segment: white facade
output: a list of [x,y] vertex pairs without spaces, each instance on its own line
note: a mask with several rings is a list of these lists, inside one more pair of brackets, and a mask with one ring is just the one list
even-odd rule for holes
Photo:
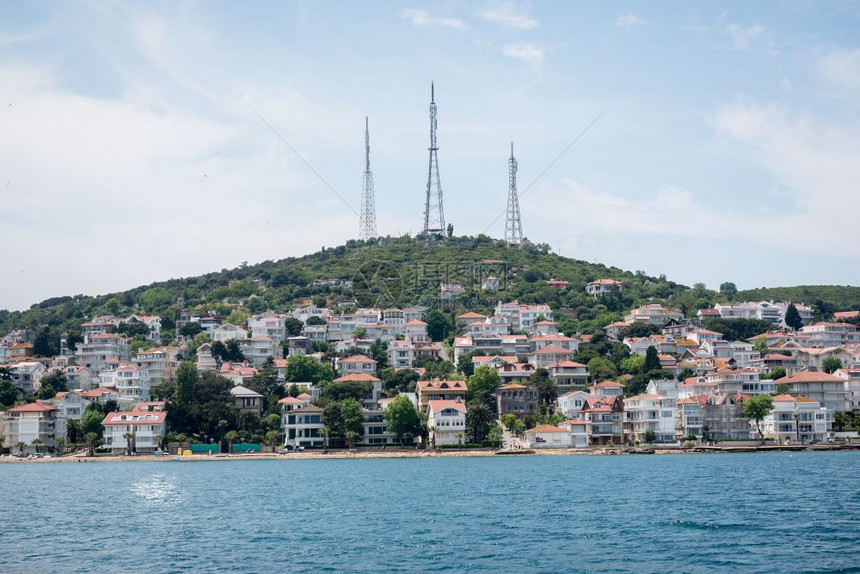
[[467,410],[465,404],[459,401],[451,400],[429,400],[428,405],[428,427],[432,429],[430,435],[431,440],[435,445],[452,444],[461,444],[466,442],[466,414]]
[[278,342],[286,341],[287,336],[286,323],[286,315],[269,313],[256,315],[248,319],[248,326],[251,331],[251,337],[254,338],[261,335],[265,335],[273,339]]
[[128,432],[132,435],[131,442],[133,452],[144,453],[152,453],[158,449],[161,440],[166,434],[166,411],[133,411],[131,412],[111,412],[103,420],[105,447],[115,454],[122,453],[128,449],[129,441],[125,436]]
[[129,365],[123,365],[113,371],[104,372],[99,375],[102,382],[102,386],[115,389],[118,396],[118,402],[124,407],[130,407],[140,402],[149,400],[151,385],[148,371]]
[[675,419],[676,399],[659,395],[643,394],[624,399],[624,424],[627,437],[640,443],[645,442],[645,434],[649,429],[655,433],[657,442],[673,442],[675,438]]
[[211,340],[225,342],[235,339],[246,339],[248,336],[248,332],[244,329],[226,322],[214,329]]
[[771,438],[779,442],[794,442],[825,441],[829,427],[827,409],[821,406],[819,402],[802,396],[794,397],[790,395],[779,395],[773,398],[773,409],[761,423],[763,435],[767,438]]
[[523,440],[527,443],[530,448],[568,448],[572,446],[572,436],[569,431],[559,427],[550,425],[545,425],[528,430],[523,433]]

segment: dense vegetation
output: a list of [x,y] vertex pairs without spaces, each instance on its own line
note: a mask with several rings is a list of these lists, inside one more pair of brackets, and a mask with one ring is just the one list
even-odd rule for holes
[[[97,314],[156,314],[162,317],[163,331],[169,339],[180,309],[218,316],[240,324],[250,314],[270,310],[282,313],[301,303],[331,304],[351,300],[362,306],[403,306],[422,305],[439,308],[449,325],[453,316],[467,309],[488,314],[499,299],[550,304],[564,333],[594,333],[638,304],[657,301],[689,314],[718,301],[767,298],[800,300],[814,304],[817,314],[823,317],[835,309],[860,308],[860,287],[803,287],[737,292],[732,283],[724,282],[719,292],[706,289],[702,283],[689,288],[666,279],[563,257],[550,252],[550,246],[526,244],[521,248],[509,248],[502,242],[480,234],[476,237],[455,237],[429,245],[410,237],[380,238],[369,241],[353,241],[306,256],[260,263],[189,278],[173,279],[122,292],[94,297],[81,295],[56,297],[44,301],[23,312],[0,310],[0,333],[26,327],[37,328],[36,354],[49,355],[58,352],[60,333],[68,332],[72,346],[80,335],[80,324]],[[623,281],[623,294],[594,300],[584,293],[585,284],[601,277]],[[441,282],[461,284],[467,291],[453,300],[440,299],[439,288]],[[498,292],[482,291],[481,281],[491,275],[500,279]],[[544,284],[549,278],[568,282],[567,288],[557,289]],[[445,329],[444,321],[437,317],[438,329]],[[329,284],[313,284],[326,279]]]

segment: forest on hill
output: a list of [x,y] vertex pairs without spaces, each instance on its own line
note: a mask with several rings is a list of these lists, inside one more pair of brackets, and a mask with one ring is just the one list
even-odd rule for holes
[[[45,300],[24,311],[0,310],[0,334],[26,326],[38,330],[41,350],[48,352],[58,347],[60,334],[66,331],[74,342],[80,332],[80,324],[99,314],[127,316],[133,313],[161,316],[164,333],[169,333],[181,310],[186,309],[197,315],[214,315],[237,323],[253,314],[267,311],[286,312],[302,304],[391,307],[427,306],[455,315],[468,310],[489,314],[499,300],[549,304],[554,311],[561,330],[569,334],[598,332],[603,326],[622,317],[624,312],[640,304],[658,302],[687,314],[724,300],[752,298],[789,299],[824,305],[822,310],[860,308],[860,287],[803,287],[737,292],[732,283],[724,283],[722,292],[707,289],[702,283],[690,287],[670,281],[663,275],[656,277],[556,255],[546,243],[509,247],[505,242],[481,235],[474,237],[455,237],[428,243],[414,237],[387,237],[364,241],[355,240],[305,256],[246,265],[194,277],[172,279],[102,296],[62,296]],[[586,283],[601,278],[617,279],[623,283],[622,294],[595,299],[585,294]],[[442,283],[460,285],[464,292],[448,300],[439,296]],[[482,283],[489,275],[498,278],[498,290],[482,290]],[[547,285],[547,280],[567,282],[565,287]]]

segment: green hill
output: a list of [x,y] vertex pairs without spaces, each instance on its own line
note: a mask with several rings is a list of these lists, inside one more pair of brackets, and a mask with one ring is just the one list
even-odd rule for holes
[[[482,235],[477,237],[456,237],[428,245],[411,237],[383,238],[352,242],[302,257],[271,261],[193,277],[169,280],[117,293],[94,297],[79,295],[50,298],[22,312],[0,311],[0,333],[27,326],[39,330],[39,351],[46,355],[57,348],[60,334],[67,331],[74,339],[84,321],[97,314],[156,314],[161,316],[165,334],[169,333],[182,308],[198,314],[214,314],[241,323],[247,315],[267,311],[283,312],[310,301],[329,306],[354,301],[360,306],[401,307],[421,305],[456,314],[469,310],[488,314],[499,300],[549,304],[557,314],[561,328],[566,332],[594,332],[622,315],[624,311],[644,302],[661,302],[686,313],[708,306],[725,297],[700,285],[690,288],[665,279],[551,254],[549,245],[525,245],[521,248],[510,248],[503,242]],[[758,290],[740,293],[736,298],[815,300],[841,308],[860,307],[860,288],[840,287],[799,287],[782,290]],[[619,296],[595,300],[584,293],[585,284],[600,277],[623,281],[623,293]],[[440,298],[440,282],[461,285],[465,291],[453,299]],[[482,291],[481,284],[489,275],[499,278],[499,291]],[[550,279],[569,282],[565,288],[555,289],[544,282]]]

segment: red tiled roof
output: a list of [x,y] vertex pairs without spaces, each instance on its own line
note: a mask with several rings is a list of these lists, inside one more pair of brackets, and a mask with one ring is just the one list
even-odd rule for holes
[[805,370],[795,372],[791,375],[782,378],[775,381],[775,383],[808,382],[843,382],[843,380],[839,377],[822,372],[816,372]]
[[361,374],[349,374],[338,378],[333,381],[335,383],[350,382],[354,381],[365,382],[377,382],[381,380],[369,374],[359,373]]
[[535,433],[533,434],[542,433],[567,433],[568,431],[559,427],[551,425],[544,425],[525,431],[527,433]]
[[453,408],[460,411],[465,413],[467,411],[467,407],[463,402],[454,400],[432,400],[428,402],[429,410],[436,412],[440,411],[446,408]]
[[19,406],[8,409],[6,412],[47,412],[57,410],[55,407],[49,406],[43,404],[37,403],[30,403],[23,405]]

